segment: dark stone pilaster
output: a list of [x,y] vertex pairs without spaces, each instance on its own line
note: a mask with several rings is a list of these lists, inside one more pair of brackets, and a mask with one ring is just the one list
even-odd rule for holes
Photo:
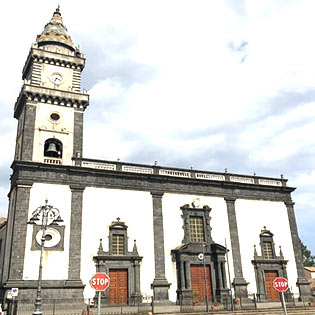
[[218,265],[217,263],[218,269],[217,267],[218,276],[218,280],[219,286],[217,292],[217,300],[220,300],[218,301],[223,302],[224,298],[225,300],[229,294],[229,290],[227,287],[226,277],[225,266],[225,261],[221,259],[218,259]]
[[171,284],[169,284],[165,276],[165,267],[164,244],[163,216],[162,211],[162,200],[163,192],[151,192],[153,203],[153,219],[154,241],[155,270],[155,277],[151,286],[153,290],[153,296],[155,303],[169,303],[169,298],[168,291]]
[[140,261],[136,260],[135,262],[134,260],[134,291],[131,295],[132,304],[134,305],[138,305],[142,303],[142,297],[140,289]]
[[236,198],[232,197],[225,197],[227,207],[229,226],[231,242],[232,250],[233,263],[234,275],[233,284],[235,292],[235,297],[240,298],[240,297],[244,298],[248,298],[247,286],[248,284],[243,277],[241,257],[239,241],[237,223],[235,209],[235,202]]
[[13,215],[12,228],[12,234],[7,236],[11,238],[9,254],[9,263],[8,282],[16,280],[23,280],[23,275],[25,252],[27,226],[29,207],[30,190],[32,185],[28,183],[19,183],[16,187],[15,201],[11,209],[10,216]]
[[24,120],[23,125],[22,138],[20,160],[32,161],[33,150],[34,134],[35,123],[36,111],[36,106],[27,103],[24,108]]
[[[74,111],[74,128],[73,147],[73,156],[76,157],[82,157],[83,153],[82,151],[83,147],[83,112]],[[81,156],[78,156],[78,152],[79,154]]]
[[299,238],[296,221],[294,211],[294,204],[292,201],[288,201],[284,203],[286,204],[289,222],[293,247],[295,259],[297,271],[298,276],[297,283],[296,283],[299,289],[300,294],[300,298],[302,298],[311,299],[311,295],[309,283],[305,276],[304,271],[302,256],[301,248],[300,247]]
[[85,187],[77,185],[79,186],[70,186],[71,190],[71,212],[70,233],[69,256],[68,278],[68,282],[75,282],[82,283],[80,276],[81,254],[81,243],[82,221],[82,206],[83,192]]
[[7,280],[9,275],[11,248],[12,241],[12,237],[11,237],[14,225],[14,215],[15,213],[14,208],[16,196],[16,189],[11,189],[11,190],[8,196],[9,196],[9,203],[8,214],[5,239],[4,248],[4,257],[3,261],[2,274],[1,283],[5,283]]

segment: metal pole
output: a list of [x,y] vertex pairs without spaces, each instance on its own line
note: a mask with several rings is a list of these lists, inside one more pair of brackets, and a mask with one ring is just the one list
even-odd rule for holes
[[[228,254],[226,250],[227,267],[228,269],[228,274],[230,289],[230,294],[231,306],[231,310],[234,311],[234,306],[232,292],[232,287],[230,274],[229,261]],[[225,246],[227,249],[227,244],[226,239],[225,237]]]
[[282,303],[284,311],[284,314],[287,315],[286,305],[284,297],[284,293],[282,292],[280,292],[281,296]]
[[88,300],[87,311],[87,315],[90,315],[90,299],[91,301],[90,297]]
[[208,297],[207,281],[206,274],[205,261],[205,257],[204,246],[206,246],[206,244],[202,244],[203,256],[203,261],[204,277],[205,292],[206,298],[205,296],[206,306],[206,312],[209,312]]
[[15,296],[13,296],[12,299],[12,303],[11,314],[14,315],[16,314],[16,309]]
[[46,205],[41,208],[42,212],[42,223],[41,228],[42,232],[41,243],[40,262],[39,267],[39,272],[38,279],[37,292],[35,300],[35,310],[32,315],[42,315],[41,306],[41,294],[42,274],[42,267],[43,256],[45,241],[45,234],[47,222],[47,212],[46,214],[47,207],[47,203],[46,201]]
[[101,291],[98,291],[98,304],[97,311],[97,315],[100,315],[101,305]]

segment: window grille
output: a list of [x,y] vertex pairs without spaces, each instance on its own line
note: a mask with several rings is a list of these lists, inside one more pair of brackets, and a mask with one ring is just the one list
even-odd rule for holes
[[124,235],[122,235],[114,234],[112,237],[112,254],[115,255],[123,255],[124,253]]
[[267,259],[273,259],[273,253],[272,246],[271,242],[264,242],[263,244],[263,248],[264,258]]
[[204,235],[203,218],[201,217],[195,217],[191,216],[190,219],[190,234],[191,242],[204,242],[205,240]]

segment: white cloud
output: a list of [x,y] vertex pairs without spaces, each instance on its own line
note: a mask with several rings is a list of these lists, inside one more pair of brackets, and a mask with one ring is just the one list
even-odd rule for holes
[[307,103],[286,112],[286,111],[276,116],[271,116],[266,119],[250,125],[248,129],[245,129],[243,133],[240,133],[238,137],[239,145],[242,149],[252,151],[250,158],[257,162],[262,161],[265,163],[272,162],[278,160],[283,160],[300,152],[303,153],[306,151],[315,153],[314,137],[315,123],[315,103]]
[[[146,160],[161,160],[161,164],[175,163],[184,159],[203,168],[210,164],[203,159],[191,161],[195,151],[212,152],[210,159],[220,165],[223,153],[230,149],[221,168],[228,167],[231,172],[242,170],[251,174],[256,164],[263,173],[270,174],[284,164],[290,181],[299,185],[301,191],[294,195],[305,208],[303,220],[313,219],[312,206],[315,201],[307,190],[312,187],[311,179],[300,174],[312,174],[315,168],[312,160],[315,152],[313,139],[315,115],[314,96],[307,93],[314,89],[315,75],[313,30],[315,26],[313,15],[315,4],[309,1],[194,1],[103,1],[61,0],[60,4],[63,17],[70,34],[83,51],[93,49],[87,57],[87,68],[85,73],[89,73],[91,103],[85,114],[85,157],[114,159],[118,157],[127,158],[142,148],[149,152]],[[30,2],[13,0],[2,5],[3,15],[1,20],[2,40],[8,47],[0,51],[0,85],[3,91],[0,97],[3,131],[0,139],[2,147],[8,148],[2,156],[1,165],[10,165],[14,151],[14,143],[16,123],[12,117],[13,107],[21,86],[21,72],[31,44],[51,17],[56,5],[44,1],[34,0]],[[231,50],[231,45],[240,46],[243,41],[248,43],[242,51]],[[302,166],[287,162],[296,157],[304,160]],[[95,136],[95,131],[103,135],[101,139]],[[241,156],[242,160],[235,162],[235,156]],[[229,164],[239,168],[233,171]]]

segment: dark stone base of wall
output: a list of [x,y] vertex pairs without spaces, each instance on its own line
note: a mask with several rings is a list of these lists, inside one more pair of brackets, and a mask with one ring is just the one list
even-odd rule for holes
[[[41,290],[42,300],[61,300],[65,303],[68,301],[73,303],[73,301],[80,302],[81,299],[84,304],[83,290],[85,286],[81,280],[44,280],[42,283]],[[37,280],[9,280],[2,288],[5,292],[5,297],[7,293],[12,288],[19,288],[18,295],[19,300],[28,300],[35,299],[37,290]]]

